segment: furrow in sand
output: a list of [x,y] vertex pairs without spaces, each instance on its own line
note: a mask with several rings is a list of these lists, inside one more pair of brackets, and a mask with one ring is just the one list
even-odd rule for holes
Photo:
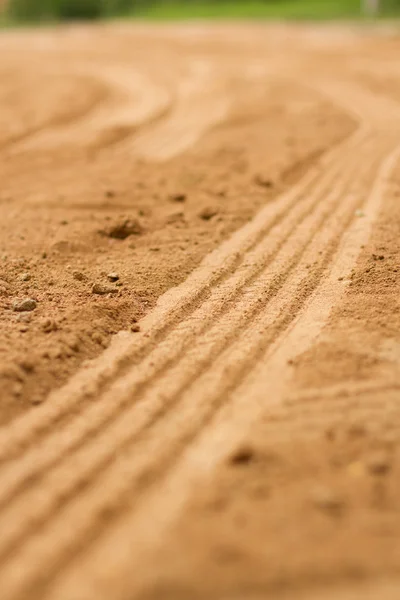
[[[268,304],[268,310],[253,311],[252,321],[235,342],[221,347],[222,354],[195,379],[193,386],[173,391],[173,395],[182,395],[179,411],[171,411],[166,419],[156,422],[148,435],[136,442],[134,454],[139,454],[135,462],[131,455],[132,449],[124,448],[123,455],[109,472],[102,475],[80,500],[75,500],[60,514],[51,527],[52,548],[55,549],[55,539],[60,540],[60,549],[72,532],[81,531],[81,538],[90,541],[91,534],[98,531],[105,510],[115,511],[122,504],[128,503],[135,486],[142,485],[151,478],[155,470],[163,470],[196,435],[225,400],[226,396],[242,378],[263,351],[274,342],[291,323],[317,285],[334,254],[341,235],[353,217],[354,209],[362,203],[361,196],[339,186],[326,201],[330,209],[320,207],[305,220],[291,244],[298,238],[305,247],[297,261],[304,268],[316,253],[326,253],[313,277],[301,275],[302,269],[295,271],[291,268],[282,289]],[[130,419],[126,415],[114,424],[106,434],[95,439],[92,448],[88,445],[83,448],[82,454],[51,475],[42,492],[49,500],[51,488],[55,493],[46,506],[47,514],[63,501],[68,494],[64,484],[77,468],[85,466],[90,469],[108,444],[108,452],[114,452],[121,438],[129,442],[135,417],[135,406]],[[215,332],[209,333],[208,338],[199,344],[200,362],[206,358],[206,366],[216,338],[225,339],[233,325],[227,319]],[[356,175],[361,175],[368,187],[369,173],[372,180],[377,160],[373,155],[369,161],[366,156],[361,163],[364,169],[347,170],[347,186]],[[29,540],[22,554],[37,558],[51,546],[44,535]],[[5,571],[9,576],[8,583],[3,577],[2,590],[13,586],[13,576],[18,572],[21,559],[18,554]],[[180,364],[180,372],[189,376],[189,385],[197,359],[195,353]],[[174,383],[179,373],[170,372],[164,381],[160,380],[158,393],[168,390],[167,384]],[[70,544],[77,540],[74,534],[62,552],[71,552]],[[47,558],[56,566],[57,560],[66,560],[53,554]],[[77,484],[85,487],[89,473],[83,469],[84,480]],[[242,316],[249,299],[236,309]],[[226,373],[227,364],[236,373],[234,378],[231,372]],[[148,402],[154,401],[155,390],[151,391]],[[109,490],[110,498],[105,500],[104,490]],[[139,405],[146,413],[146,401]],[[40,501],[40,493],[36,490],[35,500]],[[293,298],[297,298],[297,306],[293,306]],[[247,339],[247,351],[242,349]],[[18,510],[21,519],[22,505]],[[200,356],[204,350],[207,356]]]
[[[328,198],[332,195],[329,182],[325,180],[324,185],[320,186],[295,207],[286,223],[281,224],[271,231],[228,280],[212,293],[209,299],[186,321],[177,326],[166,341],[160,344],[141,365],[140,369],[134,370],[126,376],[122,377],[82,413],[71,422],[66,422],[23,455],[20,460],[7,463],[0,472],[0,506],[7,504],[12,494],[26,490],[43,471],[50,468],[77,448],[122,414],[123,410],[130,407],[133,399],[136,403],[149,387],[154,386],[155,382],[174,367],[178,369],[193,344],[193,339],[197,340],[196,348],[203,344],[202,340],[206,334],[211,338],[215,337],[223,347],[235,336],[238,330],[249,322],[278,293],[286,278],[301,256],[304,246],[304,239],[299,235],[301,223],[305,238],[310,238],[319,225],[321,212],[325,219],[329,212]],[[224,320],[230,333],[219,337],[215,331]],[[342,190],[340,183],[336,182],[334,201],[339,198]],[[351,171],[346,174],[349,181],[354,177]],[[199,373],[199,365],[194,365],[195,372]],[[292,235],[296,236],[296,243],[292,243]],[[338,177],[338,173],[331,176]]]
[[[222,121],[228,114],[231,101],[226,82],[216,84],[220,79],[209,61],[196,59],[190,66],[188,77],[178,85],[175,108],[166,120],[156,125],[153,129],[138,136],[128,148],[144,158],[154,160],[165,160],[177,155],[193,145],[209,128]],[[120,149],[124,152],[128,147],[124,145]]]
[[168,90],[153,81],[137,70],[117,65],[102,68],[100,72],[93,70],[93,65],[89,65],[85,68],[81,67],[82,71],[87,77],[87,73],[102,82],[110,91],[110,100],[95,108],[86,115],[78,115],[69,123],[54,123],[27,137],[18,144],[14,144],[13,151],[48,150],[69,144],[82,146],[103,145],[117,141],[118,136],[125,136],[150,123],[156,121],[159,117],[168,113],[172,106],[172,98]]
[[302,392],[295,393],[287,398],[285,402],[286,406],[298,404],[304,405],[310,403],[323,402],[324,399],[332,399],[341,398],[345,399],[350,397],[354,398],[371,394],[400,390],[400,382],[396,381],[385,381],[384,384],[380,378],[378,381],[371,381],[363,383],[356,383],[336,384],[323,389],[308,389]]
[[[166,532],[182,509],[185,503],[219,462],[229,454],[234,446],[247,436],[253,425],[284,399],[290,374],[288,360],[310,347],[326,322],[330,312],[343,293],[343,286],[338,280],[338,274],[351,268],[359,253],[360,245],[366,242],[384,197],[386,181],[400,155],[399,148],[384,162],[370,194],[366,196],[364,208],[369,216],[363,221],[355,220],[340,241],[338,250],[328,274],[306,303],[293,323],[259,361],[257,366],[235,391],[230,400],[216,416],[209,428],[200,428],[196,443],[188,446],[173,470],[163,473],[167,476],[157,482],[156,488],[143,496],[141,501],[101,537],[91,549],[87,549],[84,557],[70,565],[40,597],[44,600],[53,598],[56,590],[58,600],[69,600],[78,589],[80,600],[105,600],[111,596],[117,599],[138,598],[153,578],[152,570],[138,571],[134,565],[142,564],[145,556],[148,566],[156,558]],[[176,427],[171,434],[172,422],[165,429],[175,440],[187,423],[188,414],[181,418],[177,411],[170,416],[176,419]],[[66,535],[65,521],[59,519],[59,529],[55,535]],[[151,449],[147,444],[137,449],[140,458]],[[125,455],[123,461],[127,471],[133,458]],[[171,441],[169,436],[159,453],[163,452]],[[132,504],[136,499],[132,494],[125,502]],[[155,438],[153,442],[154,450],[161,441]],[[282,379],[275,378],[276,372],[282,373]],[[99,566],[108,565],[105,574]],[[32,546],[31,558],[36,557]]]
[[[139,337],[128,334],[117,336],[114,344],[91,367],[84,369],[63,388],[50,395],[47,403],[18,419],[0,432],[0,463],[15,458],[39,437],[64,419],[80,411],[86,400],[97,399],[100,391],[104,391],[133,364],[139,364],[163,341],[182,319],[187,318],[205,302],[216,289],[230,279],[247,257],[264,239],[271,230],[284,222],[301,199],[311,196],[316,188],[333,186],[347,160],[358,152],[363,143],[368,143],[366,132],[362,129],[349,140],[331,152],[321,163],[320,168],[312,169],[299,184],[272,204],[267,206],[247,225],[240,230],[218,249],[209,255],[184,284],[166,293],[160,300],[155,310],[141,322],[142,333]],[[252,271],[247,268],[246,273],[252,276]]]

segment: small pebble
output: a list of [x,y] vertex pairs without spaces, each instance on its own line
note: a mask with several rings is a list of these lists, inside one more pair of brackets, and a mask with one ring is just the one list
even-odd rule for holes
[[273,188],[273,183],[271,179],[267,178],[263,175],[257,174],[254,178],[254,182],[261,187],[269,188]]
[[30,402],[33,406],[37,406],[43,403],[44,401],[44,399],[39,397],[32,397]]
[[181,203],[185,202],[186,200],[186,194],[180,193],[176,194],[174,194],[170,195],[169,199],[174,202]]
[[23,281],[29,281],[31,279],[31,275],[29,273],[25,273],[23,274],[22,274],[20,278],[22,282]]
[[107,274],[107,278],[112,282],[115,282],[119,280],[119,275],[116,273],[112,272],[112,273]]
[[135,333],[140,332],[140,326],[136,324],[132,324],[134,325],[131,325],[131,331]]
[[13,304],[13,311],[18,312],[26,312],[33,311],[37,306],[37,302],[33,299],[27,298],[21,301],[15,301]]
[[100,295],[104,295],[112,293],[113,294],[119,292],[116,288],[98,283],[94,283],[92,287],[92,293],[95,294]]
[[218,212],[219,211],[215,208],[211,207],[207,207],[200,211],[199,216],[202,219],[207,221],[213,218]]
[[244,465],[248,464],[254,460],[255,456],[255,452],[253,448],[247,445],[243,445],[233,452],[229,459],[230,464],[235,465]]

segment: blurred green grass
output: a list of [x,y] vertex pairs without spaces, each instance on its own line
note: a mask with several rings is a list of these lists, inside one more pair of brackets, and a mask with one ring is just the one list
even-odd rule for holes
[[[0,24],[10,22],[50,22],[74,19],[94,19],[114,17],[133,17],[164,20],[191,19],[260,19],[313,20],[356,19],[362,17],[361,0],[155,0],[11,0],[6,15],[0,16]],[[381,16],[386,17],[400,16],[400,0],[382,0]]]
[[134,9],[135,15],[160,19],[198,18],[261,18],[284,19],[327,19],[360,17],[360,0],[278,0],[270,2],[251,0],[242,2],[233,0],[220,2],[204,1],[180,2],[172,0],[163,1]]

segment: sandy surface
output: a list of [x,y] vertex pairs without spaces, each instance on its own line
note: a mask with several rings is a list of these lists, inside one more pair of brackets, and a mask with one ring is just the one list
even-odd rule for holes
[[400,595],[399,504],[400,346],[400,137],[400,40],[388,32],[331,27],[232,25],[114,25],[0,33],[0,386],[0,587],[2,600],[228,600],[314,600],[397,599]]

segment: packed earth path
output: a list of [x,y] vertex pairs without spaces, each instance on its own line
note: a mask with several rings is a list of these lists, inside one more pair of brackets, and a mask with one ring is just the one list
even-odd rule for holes
[[0,593],[2,600],[341,600],[400,598],[400,234],[400,37],[391,28],[241,24],[112,24],[0,32]]

